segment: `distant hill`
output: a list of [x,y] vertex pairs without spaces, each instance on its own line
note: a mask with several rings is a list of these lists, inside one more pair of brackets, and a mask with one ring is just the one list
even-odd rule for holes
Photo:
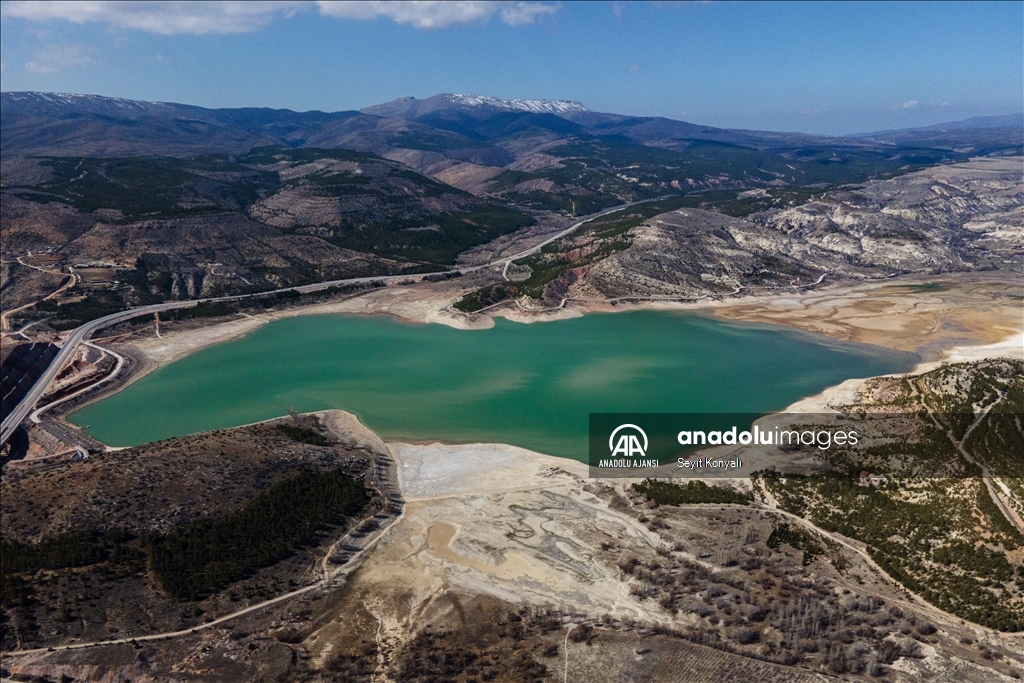
[[965,120],[945,122],[922,127],[918,127],[906,129],[896,129],[857,134],[847,137],[870,137],[894,134],[906,134],[924,131],[968,130],[994,128],[1017,128],[1024,129],[1024,113],[1018,113],[1009,115],[972,117]]
[[924,127],[859,134],[849,137],[868,142],[885,143],[897,145],[923,145],[943,148],[978,155],[1013,153],[1024,146],[1024,113],[999,116],[975,117],[958,121],[940,123]]
[[5,157],[27,154],[50,154],[57,153],[101,156],[147,154],[184,155],[208,152],[245,151],[254,147],[273,144],[301,145],[312,132],[322,130],[335,122],[361,116],[358,112],[299,112],[261,108],[212,109],[173,103],[149,102],[85,95],[26,92],[8,92],[0,95],[0,132]]
[[1024,113],[1018,113],[1001,116],[975,117],[954,122],[941,123],[926,127],[926,129],[939,129],[943,130],[964,129],[1001,128],[1024,128]]

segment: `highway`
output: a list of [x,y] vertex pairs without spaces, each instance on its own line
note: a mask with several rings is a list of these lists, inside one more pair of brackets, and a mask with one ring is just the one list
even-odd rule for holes
[[[356,284],[383,283],[398,281],[420,281],[428,274],[376,276],[343,279],[290,287],[258,293],[168,302],[138,307],[115,313],[90,321],[73,330],[63,344],[53,361],[22,400],[3,422],[0,431],[0,445],[6,442],[44,394],[65,364],[69,361],[80,343],[97,330],[133,318],[160,312],[193,307],[201,303],[231,302],[249,298],[269,296],[290,291],[309,293],[335,287]],[[509,263],[534,254],[548,244],[573,232],[583,225],[605,215],[626,209],[633,205],[663,199],[659,198],[628,203],[603,211],[578,221],[566,229],[529,248],[512,255],[478,265],[454,269],[450,273],[466,274],[497,266],[507,267]]]
[[180,302],[170,302],[121,311],[86,323],[72,331],[61,347],[57,355],[22,400],[2,423],[2,432],[0,432],[0,444],[5,443],[49,387],[65,364],[69,361],[77,348],[90,334],[98,329],[147,313],[183,308],[196,305],[199,301],[182,301]]

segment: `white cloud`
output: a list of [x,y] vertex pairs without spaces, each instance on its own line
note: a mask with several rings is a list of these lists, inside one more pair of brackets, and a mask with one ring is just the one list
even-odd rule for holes
[[919,106],[919,100],[911,100],[906,102],[901,103],[896,106],[897,109],[905,110],[915,108]]
[[489,2],[439,2],[435,1],[407,2],[352,2],[342,1],[321,1],[317,3],[322,15],[340,18],[357,19],[389,18],[398,23],[407,23],[421,29],[433,29],[446,28],[451,26],[486,21],[498,8]]
[[224,34],[252,32],[262,29],[277,19],[316,8],[322,16],[365,20],[383,17],[421,29],[441,29],[463,24],[484,23],[497,13],[502,21],[512,27],[535,23],[560,11],[560,4],[540,2],[462,1],[439,2],[433,1],[264,2],[250,2],[68,1],[37,2],[16,0],[2,3],[2,12],[5,17],[16,17],[33,21],[64,20],[79,24],[92,23],[106,23],[116,28],[138,30],[167,35],[178,34]]
[[634,64],[627,67],[626,70],[629,73],[636,73],[644,69],[646,65],[642,64]]
[[94,22],[108,23],[117,28],[141,30],[161,34],[224,34],[249,32],[262,29],[279,16],[289,16],[311,5],[303,2],[163,2],[159,1],[139,2],[134,1],[114,2],[77,2],[73,1],[33,2],[12,1],[3,3],[3,15],[38,21],[59,19],[79,24]]
[[25,64],[25,69],[31,73],[42,74],[51,74],[58,73],[65,69],[86,65],[93,61],[87,49],[77,45],[64,44],[49,46],[34,53],[33,59]]
[[560,10],[560,5],[537,2],[444,1],[342,1],[320,0],[318,4],[322,15],[340,18],[359,19],[388,18],[398,23],[406,23],[420,29],[441,29],[459,25],[485,22],[497,12],[504,23],[513,26],[518,26],[533,23]]
[[504,6],[500,13],[503,22],[511,26],[517,26],[535,23],[539,19],[553,15],[560,10],[560,5],[553,5],[536,2],[517,2]]

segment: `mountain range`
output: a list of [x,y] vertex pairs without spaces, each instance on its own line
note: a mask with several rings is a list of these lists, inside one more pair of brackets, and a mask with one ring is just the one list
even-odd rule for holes
[[379,152],[398,148],[411,137],[439,135],[434,146],[445,148],[453,158],[487,156],[478,143],[497,143],[511,136],[567,138],[574,135],[621,136],[629,140],[671,149],[685,149],[695,141],[710,141],[783,151],[815,143],[847,148],[863,148],[943,132],[948,139],[939,148],[981,154],[1020,151],[1024,130],[1023,115],[980,117],[921,128],[832,138],[805,134],[723,129],[657,117],[643,117],[593,112],[578,102],[559,100],[504,99],[464,94],[442,94],[423,99],[408,97],[354,111],[327,112],[261,108],[211,109],[191,105],[140,101],[89,95],[26,92],[0,93],[0,133],[5,157],[32,154],[68,154],[106,156],[124,154],[194,154],[215,151],[246,151],[256,146],[278,144],[299,147],[341,147]]
[[355,111],[299,112],[261,108],[211,109],[188,105],[69,94],[7,91],[0,96],[0,142],[2,169],[3,292],[5,308],[36,296],[34,288],[17,289],[41,275],[15,260],[31,251],[54,250],[68,259],[117,263],[119,285],[92,295],[97,310],[169,298],[262,290],[359,275],[447,270],[469,251],[540,222],[550,227],[599,210],[638,201],[668,200],[665,210],[686,206],[742,217],[760,211],[798,206],[828,191],[975,157],[1024,154],[1022,116],[981,118],[920,129],[831,138],[803,134],[722,129],[669,119],[594,112],[578,102],[442,94],[423,99],[409,97]]

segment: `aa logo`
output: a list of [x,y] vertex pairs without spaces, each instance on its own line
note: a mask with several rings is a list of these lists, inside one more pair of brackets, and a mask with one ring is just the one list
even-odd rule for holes
[[[648,446],[648,439],[646,433],[638,426],[631,424],[622,424],[611,433],[609,440],[609,448],[613,457],[617,455],[628,457],[645,457]],[[642,437],[642,446],[640,440]]]

